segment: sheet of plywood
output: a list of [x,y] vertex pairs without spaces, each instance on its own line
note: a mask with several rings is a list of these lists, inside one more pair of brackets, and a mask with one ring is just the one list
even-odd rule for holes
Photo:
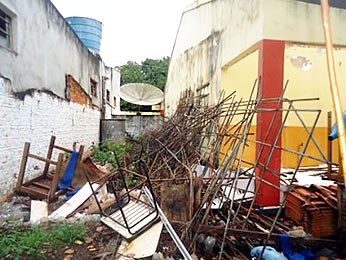
[[172,221],[177,221],[186,223],[189,219],[190,196],[189,189],[190,187],[188,183],[180,184],[176,184],[164,183],[161,186],[161,207],[163,211],[167,217],[169,221],[174,222]]
[[48,217],[48,206],[47,202],[43,201],[33,200],[31,200],[30,220],[31,223],[37,223],[43,219]]
[[[51,220],[62,219],[60,218],[65,218],[74,211],[81,205],[92,195],[92,191],[90,186],[87,182],[78,192],[65,203],[51,214],[48,218]],[[93,190],[96,190],[99,186],[99,184],[95,183],[93,185],[92,183]]]
[[129,243],[125,241],[123,241],[118,251],[121,255],[136,258],[143,258],[151,256],[156,252],[157,247],[161,233],[163,225],[161,221],[154,225],[149,229],[135,239]]

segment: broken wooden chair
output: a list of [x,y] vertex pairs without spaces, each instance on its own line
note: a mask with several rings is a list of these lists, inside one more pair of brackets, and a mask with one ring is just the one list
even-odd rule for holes
[[[62,190],[57,190],[57,187],[63,174],[64,153],[71,153],[74,151],[55,144],[56,136],[51,136],[50,142],[46,158],[30,153],[30,142],[25,142],[20,169],[16,186],[16,192],[20,194],[24,194],[37,199],[46,199],[50,202],[56,199],[60,195],[66,191]],[[27,163],[29,158],[44,162],[45,166],[42,175],[32,179],[24,183],[25,174]],[[57,150],[64,152],[63,153],[59,153],[57,161],[51,159],[55,148]],[[79,159],[80,159],[84,149],[84,145],[79,147]],[[54,174],[48,171],[51,164],[55,166]],[[75,143],[74,146],[75,149]]]

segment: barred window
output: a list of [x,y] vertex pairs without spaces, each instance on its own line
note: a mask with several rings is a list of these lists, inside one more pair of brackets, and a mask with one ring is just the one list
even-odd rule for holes
[[11,22],[11,17],[6,14],[5,12],[0,9],[0,46],[11,48],[12,46],[12,41]]

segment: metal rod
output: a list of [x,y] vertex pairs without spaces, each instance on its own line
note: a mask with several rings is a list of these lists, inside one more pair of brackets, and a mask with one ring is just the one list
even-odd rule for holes
[[344,183],[346,183],[346,171],[343,170],[346,169],[346,161],[345,157],[346,153],[346,148],[345,143],[346,145],[345,126],[343,116],[343,111],[341,103],[338,84],[336,74],[334,57],[333,48],[332,38],[332,34],[330,26],[329,5],[328,0],[321,0],[323,21],[323,24],[325,39],[327,55],[328,71],[330,83],[330,89],[332,96],[333,105],[335,113],[338,130],[339,137],[338,139],[339,143],[340,155],[341,163],[343,171]]

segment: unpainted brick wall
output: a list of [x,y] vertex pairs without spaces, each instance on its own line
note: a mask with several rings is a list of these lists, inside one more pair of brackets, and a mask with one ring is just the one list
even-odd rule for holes
[[70,96],[69,97],[70,101],[83,105],[86,105],[90,107],[92,106],[92,99],[88,94],[73,77],[73,76],[68,74],[67,76],[66,74],[66,84],[67,92],[68,90]]
[[[16,183],[22,155],[24,144],[26,142],[31,142],[31,152],[41,156],[46,156],[49,142],[51,135],[56,135],[57,139],[56,144],[66,147],[72,148],[72,143],[76,141],[89,147],[93,142],[98,143],[99,137],[100,111],[75,103],[62,100],[51,96],[45,93],[39,93],[35,92],[33,96],[25,96],[24,101],[19,100],[10,95],[6,90],[6,85],[0,77],[0,172],[0,197],[11,192]],[[25,176],[31,178],[42,172],[43,163],[30,159],[27,166],[27,171],[29,174]]]

